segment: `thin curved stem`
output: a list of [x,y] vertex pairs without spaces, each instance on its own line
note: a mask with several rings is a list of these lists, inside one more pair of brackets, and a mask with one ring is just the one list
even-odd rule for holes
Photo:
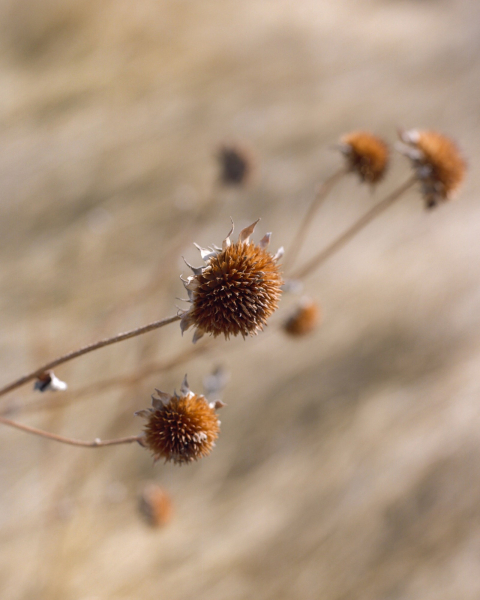
[[121,333],[109,338],[103,339],[61,356],[25,375],[0,389],[0,396],[20,387],[25,384],[35,379],[44,372],[78,357],[102,348],[149,332],[174,322],[180,320],[181,316],[175,315],[123,333]]
[[16,422],[7,418],[0,417],[0,423],[34,435],[69,445],[80,447],[94,448],[132,443],[136,442],[140,443],[142,435],[132,436],[121,438],[106,440],[102,440],[98,438],[93,441],[88,441],[78,440],[55,434]]
[[291,279],[301,279],[312,273],[314,270],[324,263],[341,249],[358,233],[377,217],[386,210],[408,190],[417,182],[416,177],[412,177],[377,204],[328,246],[291,275]]
[[[120,375],[96,382],[88,384],[83,387],[70,391],[63,392],[61,395],[55,394],[49,395],[47,399],[43,396],[27,404],[13,408],[15,415],[34,412],[45,409],[48,410],[66,406],[71,403],[80,399],[88,397],[93,394],[97,395],[118,387],[126,387],[134,385],[141,382],[145,378],[165,372],[177,366],[185,363],[195,356],[199,356],[212,350],[215,345],[215,340],[206,340],[203,344],[192,345],[191,347],[175,356],[170,360],[154,362],[145,366],[141,370],[129,375]],[[12,406],[5,406],[5,408],[0,410],[0,416],[12,414]]]
[[313,201],[309,207],[292,242],[283,262],[284,268],[286,268],[295,262],[303,245],[307,232],[311,224],[313,218],[323,203],[328,194],[342,177],[349,172],[347,168],[342,167],[323,182],[319,187]]

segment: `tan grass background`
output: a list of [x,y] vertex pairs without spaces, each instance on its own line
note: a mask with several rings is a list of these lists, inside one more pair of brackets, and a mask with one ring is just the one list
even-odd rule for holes
[[[317,184],[339,166],[339,157],[328,148],[343,132],[365,127],[394,141],[396,126],[436,128],[457,138],[470,162],[469,177],[459,200],[427,214],[413,192],[306,282],[305,290],[322,304],[325,322],[313,336],[294,342],[278,332],[278,324],[294,299],[286,296],[266,333],[253,340],[221,342],[208,354],[137,383],[75,398],[72,394],[86,385],[112,376],[136,374],[154,360],[168,360],[191,347],[191,334],[181,339],[177,325],[102,351],[57,370],[71,391],[55,398],[58,407],[22,413],[22,407],[40,399],[27,387],[1,400],[19,421],[82,439],[136,434],[142,424],[132,412],[148,405],[153,386],[172,391],[187,370],[192,388],[201,389],[203,377],[218,363],[230,370],[220,441],[210,457],[191,467],[155,466],[142,448],[125,446],[91,451],[66,447],[3,428],[0,437],[0,593],[2,600],[270,599],[335,600],[477,600],[480,596],[480,457],[479,176],[480,6],[476,0],[242,0],[97,0],[2,0],[0,7],[0,263],[2,324],[0,340],[1,384],[80,344],[172,314],[182,290],[177,274],[187,271],[180,257],[199,262],[192,243],[219,243],[228,230],[230,214],[239,228],[262,216],[258,232],[273,231],[273,245],[288,245]],[[352,178],[342,181],[316,219],[303,258],[309,256],[408,175],[408,166],[397,156],[389,176],[373,197]],[[258,156],[256,179],[246,191],[225,191],[216,186],[215,146],[226,138],[247,143]],[[176,518],[163,530],[150,530],[136,513],[137,493],[152,478],[171,493]],[[214,197],[217,202],[207,218],[202,217]]]

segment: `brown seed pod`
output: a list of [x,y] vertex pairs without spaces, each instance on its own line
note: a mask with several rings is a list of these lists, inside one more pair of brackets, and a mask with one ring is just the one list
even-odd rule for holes
[[320,310],[316,302],[308,298],[303,298],[289,318],[285,322],[283,326],[284,331],[288,334],[295,337],[300,337],[312,332],[320,323],[321,315]]
[[217,156],[220,168],[220,179],[221,183],[227,186],[241,186],[247,184],[251,179],[254,168],[254,159],[251,151],[237,144],[223,144],[218,151]]
[[184,312],[180,322],[182,333],[191,326],[195,326],[194,343],[207,332],[215,337],[222,334],[226,337],[241,335],[244,337],[255,334],[262,330],[269,317],[277,308],[283,282],[277,262],[283,254],[283,247],[274,256],[267,251],[271,234],[266,234],[257,246],[249,240],[258,221],[241,231],[236,243],[231,242],[230,237],[233,231],[233,227],[220,248],[213,246],[205,250],[197,246],[206,265],[198,268],[190,267],[194,274],[186,280],[182,280],[187,291],[191,305],[190,309]]
[[173,514],[173,503],[168,493],[156,484],[152,483],[146,484],[139,497],[138,507],[141,514],[150,526],[155,527],[163,527],[171,521]]
[[359,176],[361,181],[372,185],[378,183],[383,177],[387,169],[389,162],[389,149],[387,144],[380,138],[364,131],[355,131],[343,136],[340,141],[340,149],[346,159],[348,169]]
[[435,131],[417,130],[399,131],[401,142],[397,146],[398,150],[410,159],[417,178],[421,184],[422,195],[427,208],[433,208],[443,201],[448,201],[455,195],[464,179],[466,170],[466,164],[455,142],[446,136]]
[[143,437],[141,441],[142,445],[151,451],[156,461],[162,458],[177,464],[192,462],[208,455],[214,446],[218,436],[220,423],[214,410],[220,406],[218,403],[209,403],[204,396],[194,394],[188,387],[186,375],[180,389],[180,395],[173,395],[156,390],[158,396],[152,395],[152,408],[139,411],[135,414],[147,419]]

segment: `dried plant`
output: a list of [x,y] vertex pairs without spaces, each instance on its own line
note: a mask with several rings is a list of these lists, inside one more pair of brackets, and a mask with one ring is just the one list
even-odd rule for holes
[[355,131],[341,137],[339,148],[345,157],[348,171],[357,174],[361,181],[371,185],[376,184],[383,179],[389,164],[389,149],[387,144],[379,137],[365,131]]
[[320,323],[321,315],[320,309],[317,303],[308,297],[304,297],[300,301],[293,312],[284,323],[283,326],[284,331],[291,336],[296,337],[301,337],[314,331]]
[[239,187],[245,185],[250,182],[254,169],[255,162],[252,151],[237,143],[225,143],[220,148],[217,154],[218,161],[220,169],[220,181],[223,185],[228,186]]
[[397,145],[398,149],[410,159],[416,176],[421,185],[422,194],[427,208],[433,208],[442,202],[450,200],[458,191],[465,177],[466,164],[455,142],[448,137],[435,131],[417,130],[399,131],[401,142]]
[[211,334],[215,337],[222,334],[227,338],[239,335],[246,336],[255,334],[262,330],[268,319],[277,308],[283,282],[278,263],[283,253],[282,248],[274,256],[267,251],[271,235],[267,233],[257,245],[249,240],[258,221],[241,231],[236,243],[232,243],[230,237],[233,232],[233,227],[223,242],[221,248],[214,246],[206,249],[197,246],[206,265],[196,268],[189,265],[194,274],[186,280],[182,280],[189,296],[188,301],[192,304],[191,308],[183,313],[181,321],[182,333],[191,327],[195,327],[194,343],[206,333]]
[[151,451],[156,461],[162,458],[177,464],[188,463],[208,455],[214,446],[218,436],[220,423],[215,411],[224,404],[216,402],[209,403],[203,395],[196,395],[189,388],[186,375],[180,389],[180,396],[175,391],[173,395],[157,390],[157,396],[152,395],[152,408],[139,411],[135,414],[147,419],[141,444]]
[[[155,330],[179,321],[182,332],[194,327],[194,343],[204,335],[246,338],[261,332],[276,310],[283,290],[298,287],[294,283],[304,279],[334,255],[370,223],[382,214],[419,181],[426,206],[431,207],[452,197],[463,181],[466,169],[465,162],[455,144],[444,135],[432,131],[412,130],[401,133],[400,151],[412,161],[414,175],[376,204],[328,245],[290,275],[290,279],[284,284],[279,260],[283,254],[283,247],[274,255],[268,251],[271,234],[267,233],[257,244],[250,240],[258,220],[241,231],[236,242],[232,242],[233,227],[220,247],[214,245],[208,248],[197,247],[205,264],[199,267],[188,266],[194,274],[183,280],[190,306],[187,310],[179,309],[177,314],[93,343],[63,355],[4,386],[0,391],[2,396],[32,381],[37,391],[64,391],[67,385],[54,374],[52,369],[86,354]],[[219,397],[228,376],[221,369],[207,379],[208,387],[216,397],[214,401],[207,400],[205,396],[190,391],[186,377],[178,393],[171,395],[158,390],[152,397],[152,407],[135,413],[147,420],[144,430],[137,435],[107,440],[82,441],[62,436],[19,423],[1,415],[0,423],[26,432],[69,445],[92,448],[123,444],[137,443],[149,450],[156,461],[160,459],[177,464],[190,463],[208,455],[214,446],[218,436],[220,423],[216,411],[224,405]],[[298,245],[293,251],[297,253],[313,215],[328,192],[345,173],[355,172],[362,182],[374,185],[383,178],[389,162],[388,147],[382,140],[366,132],[354,132],[342,137],[340,147],[347,164],[324,183],[297,232]],[[288,335],[300,337],[314,330],[320,319],[319,309],[315,301],[303,299],[281,327]],[[166,370],[197,356],[200,352],[181,353],[163,365],[153,364],[145,367],[141,373],[119,377],[95,384],[99,389],[134,383],[162,369]],[[93,390],[87,386],[84,390],[89,393]]]

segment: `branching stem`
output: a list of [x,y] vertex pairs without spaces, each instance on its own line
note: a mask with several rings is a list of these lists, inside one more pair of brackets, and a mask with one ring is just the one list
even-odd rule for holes
[[412,177],[378,203],[369,211],[359,219],[355,223],[328,246],[290,276],[291,279],[302,279],[313,272],[341,249],[354,237],[372,221],[386,210],[408,190],[417,182],[416,177]]
[[59,357],[52,361],[23,376],[0,389],[0,396],[20,387],[25,384],[35,379],[43,373],[60,365],[83,355],[99,349],[149,332],[180,320],[181,316],[175,315],[126,332],[115,335],[115,336],[98,341]]
[[317,212],[330,191],[336,184],[349,170],[345,168],[341,168],[323,182],[319,187],[312,203],[309,207],[291,244],[290,249],[283,262],[284,268],[286,268],[293,264],[298,256],[303,245],[306,235],[314,217]]

